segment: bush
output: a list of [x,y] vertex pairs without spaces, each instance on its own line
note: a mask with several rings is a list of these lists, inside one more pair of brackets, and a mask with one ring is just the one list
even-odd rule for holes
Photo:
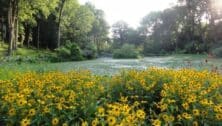
[[118,49],[114,50],[113,54],[113,58],[139,58],[139,51],[137,50],[136,49],[134,45],[126,44],[124,44],[121,49]]
[[77,44],[73,43],[69,43],[71,42],[68,43],[61,47],[56,50],[57,52],[57,56],[59,57],[57,57],[59,61],[76,61],[83,60],[83,57],[81,53],[81,50]]
[[40,53],[37,57],[39,61],[48,62],[57,62],[58,60],[58,58],[56,57],[58,57],[56,53]]
[[160,45],[155,43],[153,42],[155,41],[150,41],[152,40],[145,42],[144,45],[144,50],[143,51],[144,55],[148,56],[151,55],[155,54],[155,55],[159,54],[160,49]]
[[91,43],[89,43],[89,45],[88,43],[84,49],[83,48],[82,55],[87,59],[92,59],[97,57],[97,49],[95,45]]
[[218,57],[222,57],[222,47],[219,47],[214,49],[213,48],[212,52],[214,56]]
[[8,57],[2,57],[2,61],[1,59],[2,62],[13,63],[19,63],[17,64],[26,63],[35,63],[44,62],[47,60],[45,59],[40,58],[42,57],[34,56],[12,56]]
[[70,49],[71,55],[71,60],[77,61],[78,60],[82,60],[83,58],[81,52],[81,50],[78,45],[74,43],[75,44],[72,44]]
[[70,49],[69,49],[65,47],[61,47],[56,50],[59,57],[68,58],[70,57],[71,53]]

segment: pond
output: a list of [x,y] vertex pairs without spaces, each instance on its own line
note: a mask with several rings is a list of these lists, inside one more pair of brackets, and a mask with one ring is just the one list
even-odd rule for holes
[[100,58],[92,60],[74,62],[52,63],[29,64],[26,63],[18,64],[13,63],[4,65],[0,66],[6,70],[11,70],[11,69],[19,71],[28,71],[32,70],[41,72],[42,71],[57,70],[67,72],[67,71],[76,70],[89,70],[93,72],[94,74],[103,75],[111,75],[117,73],[121,70],[126,69],[135,69],[142,70],[151,67],[156,66],[154,67],[169,68],[177,69],[180,68],[194,68],[200,70],[206,69],[210,70],[215,68],[219,70],[217,71],[222,71],[222,59],[210,58],[205,57],[207,56],[201,55],[174,55],[170,56],[152,57],[147,57],[139,59],[122,59],[104,58]]

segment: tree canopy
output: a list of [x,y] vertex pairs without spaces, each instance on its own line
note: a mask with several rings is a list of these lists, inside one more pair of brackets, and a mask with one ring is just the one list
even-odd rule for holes
[[86,3],[84,6],[79,4],[78,0],[0,0],[0,30],[1,40],[4,40],[8,45],[8,55],[12,54],[13,50],[16,50],[17,46],[22,47],[35,48],[39,49],[41,48],[54,50],[68,43],[75,43],[84,52],[88,54],[89,50],[93,50],[99,53],[103,52],[108,47],[112,47],[112,49],[120,48],[125,44],[131,44],[143,51],[144,55],[152,53],[154,54],[175,53],[211,53],[222,41],[221,35],[222,31],[222,9],[218,7],[214,0],[178,0],[176,5],[161,11],[157,11],[151,12],[142,18],[139,27],[135,28],[130,27],[125,21],[119,21],[112,25],[112,41],[110,41],[109,34],[109,26],[105,19],[105,14],[103,10],[97,9],[92,3]]
[[178,53],[211,53],[217,45],[221,45],[222,40],[219,34],[220,34],[222,30],[221,26],[222,22],[222,9],[217,6],[214,0],[200,0],[202,1],[194,0],[178,0],[177,5],[173,6],[162,11],[157,11],[151,12],[144,17],[141,21],[140,26],[136,29],[129,28],[129,26],[124,22],[118,22],[113,25],[113,37],[114,45],[123,45],[123,43],[133,44],[138,45],[142,45],[144,48],[144,54],[155,54]]
[[[1,0],[0,3],[0,29],[1,37],[9,46],[8,53],[10,56],[14,49],[15,51],[17,46],[23,46],[41,48],[47,48],[52,49],[58,48],[62,45],[66,44],[66,42],[71,42],[75,43],[82,48],[88,43],[94,43],[98,48],[102,48],[103,43],[106,43],[108,36],[108,25],[105,20],[103,11],[95,8],[91,3],[86,3],[86,5],[80,5],[77,0]],[[91,38],[94,37],[94,39]]]

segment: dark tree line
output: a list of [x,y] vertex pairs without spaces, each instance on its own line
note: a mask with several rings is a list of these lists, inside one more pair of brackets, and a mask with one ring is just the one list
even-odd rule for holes
[[58,48],[63,45],[67,42],[75,43],[82,48],[89,44],[94,45],[98,50],[102,50],[105,44],[108,39],[108,26],[104,18],[104,12],[101,10],[95,8],[92,4],[88,3],[85,5],[80,5],[77,0],[26,0],[0,0],[0,39],[9,45],[8,48],[8,55],[12,54],[13,50],[16,50],[17,46],[24,47],[33,48],[33,47],[38,49],[43,48],[51,49],[52,50]]
[[[109,27],[104,19],[104,11],[95,8],[92,4],[88,3],[84,5],[80,5],[77,0],[30,0],[0,0],[0,38],[9,45],[8,50],[9,56],[18,46],[33,47],[38,49],[43,48],[47,48],[53,50],[67,43],[74,43],[87,53],[92,49],[98,52],[102,52],[107,45],[109,32],[108,31]],[[162,11],[151,12],[142,19],[140,25],[136,30],[128,26],[126,22],[120,21],[113,25],[112,29],[113,33],[113,48],[120,48],[126,43],[135,45],[135,47],[143,50],[144,54],[179,53],[208,53],[221,46],[222,40],[222,8],[218,6],[215,0],[178,0],[177,5]]]

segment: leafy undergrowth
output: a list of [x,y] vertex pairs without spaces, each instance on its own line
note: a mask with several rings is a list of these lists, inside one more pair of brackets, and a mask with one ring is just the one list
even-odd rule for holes
[[0,57],[6,54],[8,46],[1,41],[0,42]]
[[212,73],[205,71],[198,71],[187,69],[176,70],[151,68],[143,71],[130,70],[111,77],[100,76],[96,76],[87,71],[77,71],[65,73],[59,72],[38,73],[30,72],[23,74],[16,74],[13,79],[0,81],[0,124],[5,125],[10,125],[21,124],[22,126],[29,125],[81,125],[85,126],[90,125],[94,126],[99,125],[121,125],[125,126],[130,125],[152,125],[156,126],[165,125],[222,125],[222,76],[216,73]]
[[11,56],[7,56],[8,45],[4,44],[0,45],[0,63],[32,63],[49,62],[51,62],[54,58],[56,54],[55,53],[55,52],[45,49],[28,48],[22,47],[24,48],[19,47],[18,46],[16,50],[14,50]]

